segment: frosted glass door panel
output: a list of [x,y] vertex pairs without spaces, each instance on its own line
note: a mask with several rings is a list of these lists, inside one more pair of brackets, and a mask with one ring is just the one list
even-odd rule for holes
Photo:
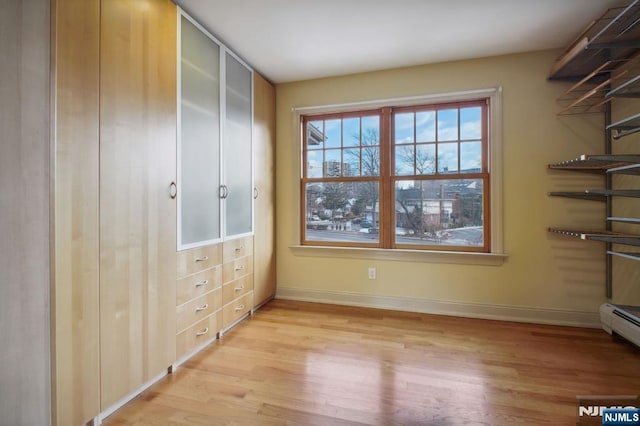
[[180,213],[179,236],[179,248],[191,247],[221,238],[219,189],[220,183],[220,85],[219,46],[183,16],[181,20],[180,96],[180,173],[178,198]]
[[252,171],[252,121],[251,94],[252,76],[251,71],[230,55],[226,54],[226,115],[224,132],[225,136],[224,146],[225,168],[225,182],[228,188],[228,197],[226,201],[225,216],[226,220],[225,235],[229,236],[248,233],[252,232],[252,202],[253,194]]

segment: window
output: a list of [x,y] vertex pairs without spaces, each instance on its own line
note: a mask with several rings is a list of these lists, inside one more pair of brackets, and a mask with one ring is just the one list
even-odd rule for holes
[[490,215],[489,128],[488,122],[490,98],[482,97],[470,100],[396,107],[385,106],[378,109],[302,115],[303,134],[301,193],[301,232],[303,245],[491,252]]

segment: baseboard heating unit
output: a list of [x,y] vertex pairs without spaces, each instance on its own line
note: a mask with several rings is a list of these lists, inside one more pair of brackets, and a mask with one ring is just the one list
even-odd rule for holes
[[633,343],[640,348],[640,307],[617,305],[606,303],[601,305],[600,310],[600,315],[602,328],[610,334],[617,334]]

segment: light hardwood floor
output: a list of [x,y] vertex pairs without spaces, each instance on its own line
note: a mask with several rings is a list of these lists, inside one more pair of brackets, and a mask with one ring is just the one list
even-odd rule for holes
[[640,349],[600,330],[513,323],[276,300],[271,302],[178,369],[105,420],[104,425],[277,425],[281,424],[324,425],[368,424],[383,425],[449,425],[472,424],[505,425],[576,425],[577,395],[640,395]]

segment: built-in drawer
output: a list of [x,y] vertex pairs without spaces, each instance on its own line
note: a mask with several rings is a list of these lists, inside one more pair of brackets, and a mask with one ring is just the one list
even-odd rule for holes
[[231,302],[235,299],[244,295],[249,292],[253,290],[253,274],[250,274],[225,284],[223,287],[223,299],[222,303],[225,305]]
[[244,256],[246,257],[239,258],[224,264],[223,265],[223,283],[227,283],[231,281],[235,280],[243,276],[248,275],[253,273],[253,256]]
[[223,264],[239,258],[253,254],[253,236],[245,237],[227,241],[223,242]]
[[177,334],[176,339],[176,351],[178,359],[186,355],[202,344],[214,338],[220,330],[222,326],[222,312],[220,310],[204,319],[194,324],[182,332]]
[[177,278],[179,279],[184,277],[210,268],[216,265],[222,264],[222,244],[216,244],[182,251],[177,253]]
[[243,296],[224,306],[222,310],[223,312],[223,329],[225,329],[231,325],[239,319],[250,311],[252,305],[253,291],[250,291]]
[[220,308],[222,304],[222,288],[218,288],[210,292],[191,301],[176,307],[176,331],[179,333],[195,323],[211,314]]
[[179,279],[177,282],[176,305],[181,305],[195,298],[203,295],[216,288],[222,287],[222,265],[216,265],[216,266],[198,273]]

